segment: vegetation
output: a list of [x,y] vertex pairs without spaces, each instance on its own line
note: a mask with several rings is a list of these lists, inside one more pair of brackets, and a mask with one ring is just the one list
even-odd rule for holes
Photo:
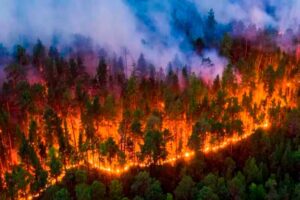
[[[300,104],[299,93],[300,63],[297,55],[279,48],[274,40],[269,40],[273,33],[267,30],[256,30],[257,38],[250,40],[243,36],[233,37],[233,33],[227,33],[220,39],[215,28],[217,23],[211,10],[205,23],[207,27],[203,37],[191,42],[194,46],[196,52],[201,55],[203,48],[216,48],[229,62],[224,71],[215,77],[203,77],[189,66],[182,65],[175,58],[165,70],[154,67],[143,53],[131,67],[124,58],[110,55],[102,50],[94,75],[88,72],[90,66],[86,66],[84,53],[77,52],[64,55],[55,46],[45,47],[39,39],[31,49],[16,44],[14,51],[5,67],[6,78],[3,83],[0,98],[0,199],[34,198],[39,199],[77,199],[150,200],[165,199],[170,200],[207,199],[300,199],[299,173],[300,169]],[[208,57],[201,60],[211,69],[215,67]]]

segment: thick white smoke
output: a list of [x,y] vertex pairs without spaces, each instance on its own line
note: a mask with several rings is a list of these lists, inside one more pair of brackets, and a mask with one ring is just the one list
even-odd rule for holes
[[[165,34],[167,36],[170,32],[169,23],[166,17],[166,13],[160,11],[148,13],[149,17],[151,17],[159,29],[152,32],[143,28],[144,25],[138,20],[134,13],[124,0],[105,1],[107,0],[91,0],[87,1],[77,0],[67,0],[63,1],[45,0],[44,1],[34,0],[21,1],[17,0],[2,0],[0,3],[0,41],[11,48],[11,46],[19,42],[23,42],[24,38],[34,43],[38,38],[48,45],[52,43],[55,37],[59,37],[59,41],[65,45],[71,42],[74,35],[80,35],[91,38],[93,43],[120,55],[124,54],[124,47],[129,55],[128,62],[132,62],[137,59],[140,53],[144,53],[148,59],[158,67],[165,67],[169,61],[173,59],[176,55],[183,57],[177,45],[181,39],[179,37],[175,43],[173,40],[172,44],[166,45],[160,40],[161,34]],[[171,41],[168,37],[165,41]]]
[[[66,0],[62,1],[52,0],[0,0],[0,41],[10,48],[14,43],[23,42],[24,38],[35,42],[38,38],[48,45],[52,43],[54,36],[58,36],[61,43],[68,44],[73,36],[77,34],[91,38],[94,44],[103,47],[120,55],[124,53],[125,46],[129,51],[131,60],[136,60],[141,52],[157,67],[165,67],[176,55],[183,61],[189,63],[193,66],[201,66],[201,60],[186,52],[188,47],[182,47],[187,35],[178,33],[174,25],[174,16],[179,17],[179,26],[192,26],[187,34],[201,36],[202,32],[201,22],[205,20],[209,9],[213,9],[218,23],[223,24],[229,23],[234,20],[262,27],[271,25],[284,31],[288,28],[298,29],[300,18],[298,11],[300,7],[300,2],[296,0],[218,0],[203,1],[199,0],[180,0],[168,1],[154,0],[150,1],[128,0]],[[209,54],[212,63],[223,68],[221,60],[217,53],[205,53],[204,57]],[[196,72],[201,70],[194,67]],[[222,70],[216,69],[217,74]],[[206,74],[205,69],[201,74]]]

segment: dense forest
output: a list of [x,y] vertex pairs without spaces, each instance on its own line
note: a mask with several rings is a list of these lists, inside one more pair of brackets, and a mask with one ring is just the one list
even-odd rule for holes
[[[71,199],[86,200],[93,199],[174,200],[257,199],[300,199],[300,89],[300,63],[297,43],[300,35],[289,30],[285,34],[273,29],[258,29],[252,25],[246,26],[240,22],[233,23],[231,30],[220,34],[215,31],[216,23],[212,9],[205,20],[206,31],[203,38],[190,39],[194,51],[208,71],[207,75],[176,58],[165,67],[155,66],[142,52],[135,62],[128,62],[126,55],[119,55],[110,53],[104,49],[93,51],[87,48],[88,39],[76,38],[81,42],[69,49],[67,53],[54,45],[46,46],[40,39],[33,45],[16,44],[11,54],[2,44],[0,48],[0,59],[3,71],[0,101],[0,199],[45,199],[66,200]],[[228,61],[222,73],[214,77],[209,76],[216,67],[210,58],[203,56],[204,49],[217,48],[217,53]],[[97,66],[95,71],[91,72],[89,58],[96,58]],[[284,49],[281,44],[288,39],[294,42]]]

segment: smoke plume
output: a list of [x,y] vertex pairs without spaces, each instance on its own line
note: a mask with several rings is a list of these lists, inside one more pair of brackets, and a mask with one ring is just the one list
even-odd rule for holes
[[[33,43],[38,39],[42,40],[47,46],[53,44],[63,46],[71,45],[76,35],[81,35],[92,40],[92,48],[102,48],[120,55],[127,51],[132,63],[142,52],[156,67],[166,67],[169,62],[176,57],[184,63],[190,63],[194,71],[207,74],[207,68],[202,66],[203,60],[194,53],[192,42],[201,36],[205,41],[205,23],[208,11],[213,8],[218,25],[215,34],[231,31],[229,24],[235,21],[241,21],[247,25],[253,24],[258,28],[272,26],[283,32],[290,28],[298,32],[300,2],[296,0],[225,0],[221,1],[217,0],[204,1],[196,0],[177,0],[171,1],[153,0],[149,1],[131,0],[115,0],[111,1],[101,0],[66,0],[62,1],[50,0],[29,0],[25,1],[15,0],[1,0],[0,5],[0,42],[10,48],[17,43],[27,44]],[[209,56],[211,61],[217,68],[213,70],[215,75],[221,73],[226,64],[216,51],[210,49],[204,52],[203,58]]]

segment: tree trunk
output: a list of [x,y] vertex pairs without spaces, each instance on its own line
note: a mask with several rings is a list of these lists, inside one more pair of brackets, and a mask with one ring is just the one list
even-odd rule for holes
[[10,153],[10,157],[11,163],[10,161],[11,165],[13,161],[13,152],[12,141],[10,131],[8,131],[9,143]]
[[74,143],[75,150],[77,151],[76,137],[76,134],[75,134],[73,122],[74,122],[72,116],[71,118],[71,124],[72,132]]

